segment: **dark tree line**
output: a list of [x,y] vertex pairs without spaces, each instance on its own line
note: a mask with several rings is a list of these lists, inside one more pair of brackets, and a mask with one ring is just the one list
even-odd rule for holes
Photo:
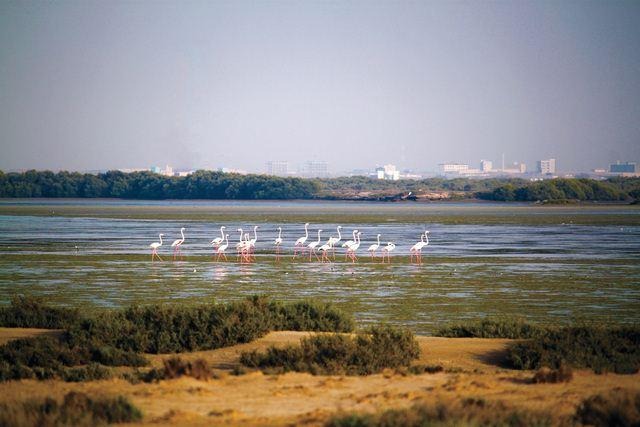
[[23,173],[4,173],[0,171],[0,197],[59,197],[149,199],[299,199],[312,198],[318,190],[318,184],[314,181],[297,178],[285,178],[261,175],[244,175],[207,171],[198,171],[186,177],[168,177],[150,172],[142,172],[124,173],[116,170],[98,174],[40,171],[31,170]]
[[562,201],[567,200],[590,201],[606,201],[610,202],[640,199],[640,178],[613,178],[602,181],[584,178],[578,179],[569,179],[559,178],[544,181],[530,182],[518,186],[511,183],[498,186],[490,191],[477,192],[477,197],[481,199],[499,201]]
[[95,198],[152,199],[283,199],[340,198],[350,191],[382,191],[403,192],[448,191],[463,194],[467,197],[499,201],[547,201],[569,200],[592,201],[619,201],[640,199],[640,178],[612,178],[602,181],[587,179],[556,179],[533,182],[515,178],[475,179],[462,178],[450,179],[435,178],[420,180],[385,181],[366,177],[348,177],[325,179],[286,178],[263,175],[242,175],[200,170],[186,177],[168,177],[150,172],[140,172],[126,173],[117,171],[95,174],[72,172],[30,171],[22,173],[5,173],[0,170],[0,197]]

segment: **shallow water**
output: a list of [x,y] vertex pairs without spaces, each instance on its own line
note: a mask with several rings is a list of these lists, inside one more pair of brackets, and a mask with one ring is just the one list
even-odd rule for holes
[[[102,307],[114,307],[136,302],[233,300],[256,294],[266,294],[281,300],[317,299],[331,301],[355,315],[360,324],[382,321],[408,326],[418,333],[428,333],[438,326],[463,319],[475,319],[490,315],[515,315],[546,324],[578,318],[637,323],[640,319],[640,227],[635,225],[515,224],[452,224],[445,221],[416,224],[402,215],[393,222],[384,221],[344,225],[342,239],[350,239],[354,226],[363,232],[357,265],[344,261],[343,249],[338,249],[337,262],[329,264],[290,259],[294,240],[305,234],[301,223],[289,223],[291,212],[305,208],[305,203],[204,203],[206,209],[217,210],[240,206],[256,213],[256,222],[223,221],[215,223],[191,220],[64,217],[54,216],[0,215],[0,300],[5,304],[14,293],[45,295],[54,303]],[[219,226],[224,225],[232,243],[238,240],[237,228],[251,229],[258,224],[257,262],[250,265],[237,264],[231,253],[228,262],[212,262],[210,240],[220,235]],[[367,258],[366,249],[380,232],[383,244],[392,240],[397,246],[389,266]],[[408,264],[408,250],[425,228],[430,230],[430,244],[424,250],[424,265]],[[171,261],[170,241],[179,238],[179,228],[185,226],[184,261]],[[323,228],[322,241],[336,234],[336,222],[311,223],[309,241],[317,240],[317,228]],[[165,233],[165,242],[160,251],[166,262],[149,263],[149,243],[157,241],[159,232]],[[274,263],[272,242],[280,225],[283,229],[285,260]],[[281,217],[283,222],[259,221],[266,205]],[[312,203],[313,209],[340,211],[342,204]],[[390,205],[364,204],[372,212]],[[464,204],[465,215],[474,215],[473,205]],[[145,205],[164,206],[162,202],[139,202]],[[484,213],[489,208],[483,204],[476,211]],[[455,206],[445,208],[455,213]],[[343,212],[345,224],[350,220]],[[122,202],[135,207],[135,202]]]

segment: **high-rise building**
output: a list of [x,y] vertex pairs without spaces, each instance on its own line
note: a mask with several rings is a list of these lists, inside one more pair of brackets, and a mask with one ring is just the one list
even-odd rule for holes
[[556,172],[556,159],[550,158],[552,159],[541,160],[537,161],[537,172],[540,174],[555,174]]
[[628,162],[622,163],[619,161],[614,164],[610,164],[610,172],[613,173],[630,173],[635,174],[636,172],[636,163],[634,162]]
[[287,176],[289,172],[288,163],[287,161],[268,161],[267,164],[267,174],[270,175],[283,176]]
[[488,160],[481,160],[480,164],[480,168],[481,172],[491,172],[492,170],[492,161]]
[[315,177],[319,178],[323,178],[328,177],[328,167],[327,162],[323,161],[307,161],[302,167],[300,172],[302,176],[311,178]]

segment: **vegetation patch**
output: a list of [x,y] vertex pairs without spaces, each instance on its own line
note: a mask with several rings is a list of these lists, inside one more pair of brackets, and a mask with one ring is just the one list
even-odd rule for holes
[[163,368],[159,369],[153,369],[143,376],[143,379],[147,382],[151,382],[161,380],[178,378],[184,376],[188,376],[200,380],[205,380],[209,379],[213,376],[213,372],[207,362],[203,359],[197,359],[193,361],[185,361],[179,357],[172,357],[163,361]]
[[315,375],[366,375],[380,372],[386,368],[398,368],[402,366],[408,367],[413,360],[419,357],[420,352],[419,347],[411,331],[398,329],[387,326],[371,328],[354,336],[327,334],[320,334],[307,338],[302,339],[299,346],[289,346],[282,348],[272,346],[264,352],[255,351],[242,353],[240,361],[244,365],[251,368],[259,368],[269,372],[285,372],[290,371],[309,372]]
[[527,339],[539,336],[545,334],[547,329],[531,324],[519,319],[510,319],[484,319],[480,321],[456,324],[447,326],[440,329],[435,333],[435,336],[454,338],[497,338],[520,339]]
[[545,367],[539,369],[534,375],[532,379],[532,383],[555,383],[570,382],[573,378],[573,372],[571,368],[565,365],[561,365],[558,369],[552,369]]
[[7,327],[32,328],[62,329],[77,321],[80,316],[78,309],[53,307],[46,305],[43,299],[29,296],[18,295],[12,298],[10,306],[6,307],[0,307],[0,326]]
[[28,426],[92,426],[104,424],[139,422],[142,418],[141,412],[127,398],[120,396],[113,398],[90,398],[86,394],[77,392],[69,392],[61,402],[49,397],[41,400],[31,400],[16,405],[0,404],[0,426],[13,426],[17,427]]
[[623,326],[609,327],[593,325],[584,325],[550,329],[543,334],[526,341],[515,343],[510,346],[507,357],[508,363],[518,369],[538,369],[544,366],[557,369],[566,364],[579,368],[590,368],[599,373],[608,371],[623,374],[632,374],[640,370],[640,326]]
[[579,406],[576,413],[575,420],[585,425],[602,426],[636,426],[640,425],[640,392],[634,392],[619,389],[611,392],[605,395],[595,395],[584,400]]
[[[141,353],[173,353],[213,349],[251,341],[262,336],[271,330],[304,330],[346,332],[353,330],[353,319],[328,304],[301,302],[284,304],[258,296],[227,304],[204,304],[193,306],[159,305],[145,306],[133,306],[120,310],[105,311],[91,316],[78,314],[76,310],[52,309],[39,300],[15,298],[6,313],[18,313],[17,318],[5,317],[10,320],[21,319],[21,325],[27,327],[41,325],[42,313],[49,313],[45,317],[50,324],[65,325],[65,330],[60,338],[39,337],[14,340],[0,347],[0,381],[27,378],[47,379],[56,378],[73,381],[109,378],[111,371],[101,365],[141,367],[149,364]],[[188,371],[193,373],[197,366]]]
[[537,413],[514,409],[507,406],[501,402],[488,402],[483,399],[469,398],[456,402],[419,403],[407,409],[394,409],[375,414],[340,414],[330,419],[325,425],[329,427],[412,427],[435,426],[468,425],[509,426],[523,426],[536,425],[541,426],[554,424],[550,415],[545,413]]

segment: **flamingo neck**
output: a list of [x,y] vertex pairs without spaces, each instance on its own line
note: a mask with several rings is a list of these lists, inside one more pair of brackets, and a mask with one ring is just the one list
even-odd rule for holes
[[278,238],[281,238],[281,234],[282,230],[280,227],[279,230]]
[[179,231],[181,232],[182,240],[184,240],[185,239],[184,234],[182,229]]
[[254,240],[257,241],[257,228],[259,227],[255,226],[254,229]]
[[319,244],[321,240],[320,235],[320,233],[322,232],[318,231],[318,242]]
[[425,244],[428,245],[429,243],[428,235],[426,234],[425,233],[425,237],[426,239]]
[[341,240],[341,233],[340,229],[341,231],[340,227],[337,228],[338,236],[338,241]]
[[308,238],[308,226],[305,222],[305,237]]
[[380,245],[380,235],[377,235],[377,243],[379,247]]
[[224,228],[222,227],[220,228],[221,234],[221,238],[224,239],[225,237],[224,230],[223,232]]
[[162,234],[159,234],[160,244],[161,246],[163,242],[162,238]]

